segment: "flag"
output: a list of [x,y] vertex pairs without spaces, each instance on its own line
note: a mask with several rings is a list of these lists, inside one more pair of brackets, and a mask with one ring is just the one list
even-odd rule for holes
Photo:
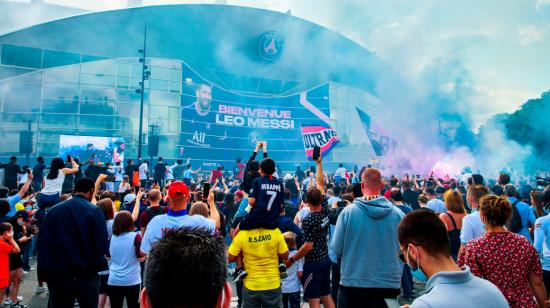
[[325,157],[340,141],[337,134],[330,126],[320,125],[302,125],[301,128],[302,136],[304,147],[308,160],[312,160],[313,152],[313,148],[318,145],[321,149],[321,156]]

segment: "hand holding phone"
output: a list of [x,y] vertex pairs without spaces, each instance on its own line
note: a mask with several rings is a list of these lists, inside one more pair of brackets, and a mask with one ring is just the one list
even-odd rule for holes
[[211,186],[211,184],[207,182],[206,181],[203,185],[203,193],[202,195],[203,201],[206,201],[210,192]]
[[70,154],[68,154],[67,157],[67,161],[68,163],[72,163],[72,158]]
[[321,151],[320,147],[316,146],[314,146],[313,150],[312,159],[317,162],[319,160],[320,156],[320,149]]

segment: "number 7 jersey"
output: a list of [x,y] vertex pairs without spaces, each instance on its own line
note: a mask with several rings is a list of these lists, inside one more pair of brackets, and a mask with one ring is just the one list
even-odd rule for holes
[[284,185],[279,179],[267,176],[262,176],[264,177],[257,178],[253,181],[249,196],[250,197],[255,199],[255,202],[250,213],[255,219],[258,219],[270,225],[277,220],[284,202]]

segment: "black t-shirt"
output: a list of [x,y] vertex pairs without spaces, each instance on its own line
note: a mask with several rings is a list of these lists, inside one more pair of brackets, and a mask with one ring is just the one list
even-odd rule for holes
[[270,179],[267,175],[256,179],[253,181],[249,196],[250,197],[255,199],[255,202],[252,208],[251,212],[256,212],[252,215],[261,215],[268,221],[276,221],[280,213],[281,206],[284,201],[284,184],[278,179],[273,177]]
[[306,262],[313,262],[322,260],[328,257],[328,250],[327,239],[329,232],[329,217],[330,210],[324,207],[320,212],[311,212],[302,220],[302,229],[304,233],[304,242],[313,242],[313,250],[308,253],[305,257]]
[[154,172],[156,177],[164,177],[165,171],[166,173],[166,164],[164,163],[157,163],[154,168]]

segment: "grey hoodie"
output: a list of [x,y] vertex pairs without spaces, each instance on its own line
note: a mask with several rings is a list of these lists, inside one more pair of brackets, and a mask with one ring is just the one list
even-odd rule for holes
[[344,208],[338,218],[331,246],[337,256],[341,261],[341,277],[340,284],[344,286],[366,288],[386,288],[399,289],[403,265],[398,256],[400,248],[397,237],[397,231],[398,225],[404,216],[403,212],[398,209],[389,201],[383,197],[367,201],[363,197],[355,199],[353,203]]

